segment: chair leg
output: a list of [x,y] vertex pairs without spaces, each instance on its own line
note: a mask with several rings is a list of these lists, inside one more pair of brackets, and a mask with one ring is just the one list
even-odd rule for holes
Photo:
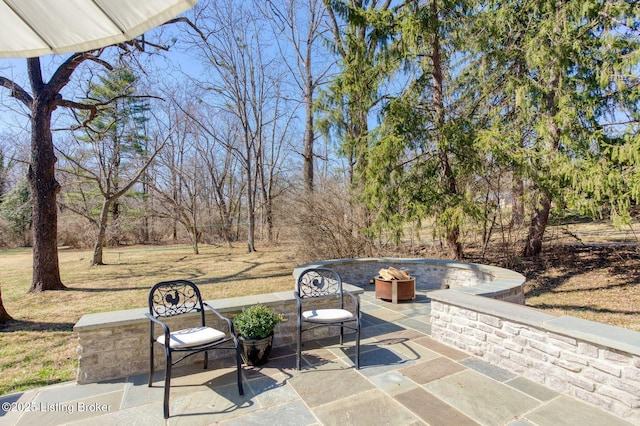
[[296,361],[297,369],[301,371],[301,348],[302,330],[302,326],[300,321],[298,321],[297,338],[297,342]]
[[205,370],[208,369],[208,351],[204,351],[204,368]]
[[344,327],[342,323],[340,326],[340,345],[343,345],[344,343]]
[[152,386],[154,371],[154,343],[151,339],[149,347],[150,354],[149,359],[150,362],[149,367],[149,371],[148,386],[150,387]]
[[164,400],[163,402],[164,418],[167,419],[169,418],[169,399],[171,376],[172,359],[170,351],[168,352],[166,358],[165,380],[164,391]]
[[240,352],[238,347],[236,347],[236,356],[237,378],[239,395],[244,395],[243,385],[242,384],[241,363],[241,357]]
[[355,361],[356,369],[360,368],[359,362],[360,354],[360,331],[361,331],[359,322],[358,324],[357,322],[356,329],[356,337],[355,335],[356,341]]

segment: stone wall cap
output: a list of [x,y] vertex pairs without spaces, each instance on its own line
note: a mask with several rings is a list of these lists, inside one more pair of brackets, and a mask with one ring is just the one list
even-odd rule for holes
[[148,321],[144,315],[148,312],[148,308],[137,308],[135,309],[103,312],[83,315],[74,326],[72,330],[76,331],[87,330],[93,328],[101,328],[102,324],[121,325],[135,324],[143,321]]
[[332,265],[337,265],[351,263],[377,263],[381,264],[390,263],[419,264],[430,264],[436,266],[449,267],[468,270],[475,271],[490,275],[495,279],[506,280],[512,280],[517,284],[525,282],[525,277],[521,274],[512,270],[495,266],[441,259],[421,258],[398,258],[384,257],[382,258],[353,258],[333,259],[307,263],[302,265],[296,266],[293,271],[293,275],[296,279],[305,269],[324,267],[331,268]]
[[[101,328],[105,326],[126,325],[145,323],[149,321],[144,314],[148,312],[148,308],[136,308],[125,310],[103,312],[83,315],[74,326],[73,330],[76,332]],[[236,312],[240,310],[244,307],[253,305],[259,303],[267,305],[276,306],[285,302],[294,300],[294,290],[245,296],[204,301],[223,314],[230,312]],[[356,295],[362,294],[365,291],[360,287],[345,283],[342,288]]]
[[558,317],[526,306],[475,295],[467,294],[467,289],[472,289],[474,287],[429,291],[426,295],[433,300],[473,310],[490,315],[496,316],[522,324],[533,326],[540,328],[544,327],[544,323]]
[[640,332],[619,327],[565,315],[547,321],[543,324],[547,330],[560,334],[580,339],[596,345],[607,347],[640,356]]

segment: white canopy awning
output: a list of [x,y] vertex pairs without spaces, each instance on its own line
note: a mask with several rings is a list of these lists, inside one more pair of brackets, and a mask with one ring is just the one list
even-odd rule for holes
[[48,54],[55,54],[87,51],[130,40],[155,27],[171,19],[194,6],[198,0],[0,0],[0,57],[10,58],[42,56]]

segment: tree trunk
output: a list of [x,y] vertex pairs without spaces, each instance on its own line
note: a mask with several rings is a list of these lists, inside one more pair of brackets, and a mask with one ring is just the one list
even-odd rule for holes
[[545,193],[540,201],[539,207],[534,209],[532,216],[528,235],[523,252],[523,256],[527,257],[536,256],[541,253],[544,233],[548,222],[551,206],[551,199]]
[[[110,192],[114,194],[119,193],[120,187],[121,154],[121,142],[118,137],[118,132],[117,129],[114,133],[113,148],[114,152],[113,165],[112,169],[114,175],[112,181],[113,190]],[[120,241],[119,237],[120,233],[119,225],[120,209],[120,202],[116,197],[111,204],[113,234],[112,232],[113,237],[112,244],[118,246],[120,245]],[[117,102],[116,105],[116,116],[118,116],[117,109]],[[106,226],[106,220],[105,222],[105,228]]]
[[512,184],[512,214],[511,225],[517,227],[524,225],[524,215],[525,217],[524,204],[523,200],[524,198],[524,184],[523,179],[519,176],[514,176]]
[[95,244],[94,249],[93,258],[91,264],[94,265],[104,265],[103,258],[103,249],[105,241],[107,225],[108,215],[110,208],[111,204],[108,200],[104,200],[103,204],[98,225],[98,233]]
[[193,193],[191,197],[192,215],[193,220],[191,225],[189,228],[190,234],[192,235],[192,239],[193,253],[198,256],[199,252],[199,248],[200,232],[198,229],[197,200],[196,193],[197,193],[196,184],[194,183]]
[[1,287],[0,289],[0,324],[2,324],[8,321],[13,319],[8,313],[4,307],[3,305],[1,291]]
[[227,206],[223,193],[220,189],[219,194],[219,204],[218,206],[219,214],[222,224],[222,231],[224,239],[227,243],[228,247],[232,247],[232,242],[233,238],[232,233],[232,221],[231,214]]
[[252,146],[248,129],[248,126],[245,125],[244,133],[246,154],[246,170],[247,182],[246,186],[247,206],[247,219],[248,223],[247,238],[247,244],[248,252],[251,253],[256,251],[255,246],[255,201],[254,178],[253,171],[254,167],[252,163]]
[[304,188],[307,193],[312,193],[314,190],[314,137],[313,104],[312,93],[305,96],[305,123],[304,144],[303,161],[304,159],[303,170],[303,174]]
[[267,184],[264,180],[264,175],[262,175],[261,190],[262,199],[262,203],[263,203],[261,212],[262,214],[262,222],[263,227],[266,227],[267,235],[267,241],[272,244],[274,239],[273,226],[273,215],[272,198],[268,189]]
[[197,229],[194,224],[194,226],[189,227],[188,231],[192,244],[193,254],[198,256],[199,252],[199,244],[198,246],[199,238],[199,233]]
[[247,243],[248,252],[250,253],[256,251],[255,246],[255,215],[253,186],[251,180],[251,173],[249,170],[248,175],[249,179],[247,185],[247,218],[248,222]]
[[148,244],[150,240],[150,234],[149,230],[150,228],[150,224],[149,217],[146,212],[150,211],[149,209],[145,209],[145,215],[143,218],[142,240],[143,244]]
[[0,149],[0,196],[1,198],[4,194],[7,176],[7,172],[9,167],[8,165],[5,165],[5,158],[1,148]]
[[[525,222],[524,181],[521,170],[515,166],[512,171],[512,180],[511,184],[512,198],[512,208],[511,227],[518,227],[523,226]],[[513,109],[516,116],[516,124],[522,135],[520,139],[519,146],[521,148],[525,148],[526,142],[525,130],[526,126],[524,119],[517,114],[518,108],[517,102]],[[524,60],[518,60],[515,68],[517,77],[519,80],[525,78],[525,67]]]
[[[432,48],[431,56],[433,67],[433,97],[434,119],[436,127],[436,141],[438,148],[438,156],[443,177],[445,190],[449,194],[453,195],[457,194],[457,190],[455,177],[451,168],[446,147],[443,139],[444,137],[442,133],[445,123],[444,94],[443,95],[444,79],[442,69],[442,59],[440,51],[438,9],[437,0],[432,0],[430,8],[431,16],[430,20],[432,36],[431,42]],[[462,246],[459,241],[460,231],[458,223],[449,223],[445,225],[446,227],[446,233],[447,243],[450,255],[453,259],[458,260],[462,259]]]
[[[558,150],[560,141],[560,129],[555,119],[559,110],[557,98],[557,94],[560,84],[560,77],[561,73],[558,62],[552,63],[548,84],[548,92],[544,103],[546,123],[549,131],[545,141],[545,148],[551,157]],[[523,252],[523,256],[530,257],[539,255],[542,249],[543,236],[548,222],[551,208],[552,196],[548,190],[540,189],[540,200],[538,206],[533,209],[528,235]]]
[[149,173],[145,171],[143,182],[143,199],[144,207],[145,211],[143,221],[143,243],[148,244],[151,238],[151,230],[150,232],[151,224],[149,214],[148,212],[152,211],[153,205],[151,198],[150,199],[151,194],[149,182]]
[[41,93],[34,97],[32,109],[31,160],[28,172],[28,179],[33,200],[33,270],[32,285],[29,291],[34,293],[49,290],[58,290],[66,288],[62,282],[60,277],[57,246],[57,207],[56,196],[60,190],[60,186],[55,177],[55,166],[56,160],[50,126],[52,110],[50,106],[54,99],[47,99],[46,94]]

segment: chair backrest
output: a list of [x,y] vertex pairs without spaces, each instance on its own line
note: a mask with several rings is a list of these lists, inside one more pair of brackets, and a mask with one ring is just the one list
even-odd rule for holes
[[201,294],[197,286],[192,282],[185,280],[174,280],[156,283],[151,289],[149,293],[149,313],[155,317],[170,317],[192,312],[200,312],[204,322],[204,313]]
[[300,298],[308,298],[334,296],[338,297],[342,302],[343,292],[342,280],[337,271],[327,268],[314,268],[303,271],[298,278],[296,288]]

